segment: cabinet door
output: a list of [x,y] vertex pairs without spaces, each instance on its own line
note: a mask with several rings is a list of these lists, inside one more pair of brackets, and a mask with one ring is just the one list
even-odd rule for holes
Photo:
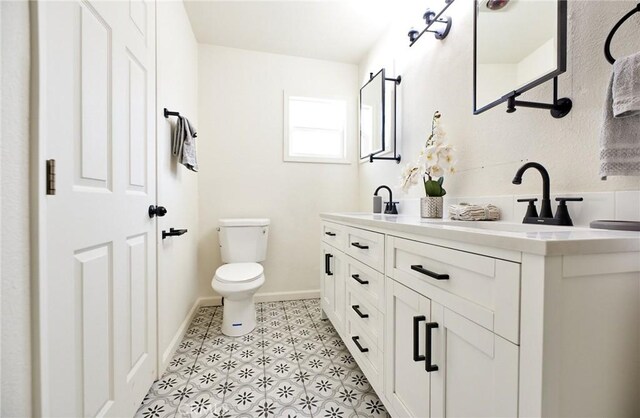
[[322,262],[321,287],[321,304],[323,310],[338,332],[342,333],[344,328],[345,308],[345,282],[346,266],[344,254],[329,245],[322,244]]
[[433,417],[517,417],[518,381],[518,347],[512,343],[445,307],[432,301],[432,321],[439,325],[431,330],[433,363],[439,369],[431,373],[431,412]]
[[430,300],[410,289],[386,277],[386,311],[384,388],[385,394],[391,405],[396,415],[406,417],[429,417],[430,395],[430,375],[425,369],[424,353],[425,343],[425,324],[430,321]]

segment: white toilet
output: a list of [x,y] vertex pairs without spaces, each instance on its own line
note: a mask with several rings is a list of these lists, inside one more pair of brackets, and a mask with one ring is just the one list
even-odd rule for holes
[[240,336],[250,332],[256,327],[256,315],[253,297],[256,292],[265,282],[263,266],[259,263],[266,259],[268,235],[269,219],[219,219],[219,239],[222,260],[225,264],[218,268],[212,281],[212,288],[224,298],[222,333],[229,336]]

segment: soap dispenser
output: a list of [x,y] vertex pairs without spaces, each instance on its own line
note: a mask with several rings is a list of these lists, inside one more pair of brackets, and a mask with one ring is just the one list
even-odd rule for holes
[[373,212],[374,214],[378,214],[382,213],[382,197],[377,195],[374,195],[373,198]]

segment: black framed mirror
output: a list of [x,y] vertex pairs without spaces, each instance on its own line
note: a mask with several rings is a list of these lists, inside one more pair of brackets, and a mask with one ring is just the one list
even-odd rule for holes
[[377,74],[371,76],[369,81],[360,89],[360,158],[363,159],[373,155],[379,154],[385,151],[385,70],[381,69]]
[[[557,99],[557,76],[566,71],[567,38],[567,0],[475,0],[474,37],[474,114],[479,114],[504,102],[508,102],[507,112],[511,113],[518,106],[549,109],[554,117],[562,117],[571,111],[571,100],[566,98]],[[554,100],[552,104],[521,102],[514,98],[535,87],[554,78]]]
[[[384,67],[376,74],[370,72],[370,79],[360,90],[360,109],[359,113],[360,135],[360,160],[368,158],[370,162],[377,160],[393,160],[399,163],[401,158],[396,149],[396,123],[397,87],[401,82],[401,77],[387,79]],[[386,82],[393,82],[393,95],[389,97],[386,96]],[[391,153],[393,150],[393,156],[377,156],[381,154]]]

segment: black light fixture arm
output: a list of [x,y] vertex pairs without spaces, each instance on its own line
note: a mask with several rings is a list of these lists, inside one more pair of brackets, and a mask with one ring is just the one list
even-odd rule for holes
[[[430,9],[427,9],[423,16],[424,19],[427,26],[421,31],[419,31],[413,28],[407,33],[410,41],[410,46],[413,46],[423,34],[428,32],[433,33],[436,39],[441,40],[446,38],[450,31],[452,23],[452,19],[448,16],[443,16],[444,13],[455,0],[445,0],[445,5],[441,11],[437,13]],[[435,30],[430,28],[435,24],[442,24],[445,26]]]
[[558,99],[558,82],[557,77],[553,77],[553,103],[549,104],[545,103],[525,101],[515,100],[520,93],[515,91],[510,94],[507,101],[507,113],[512,113],[516,111],[516,107],[526,107],[530,108],[550,110],[551,115],[555,118],[561,118],[567,115],[572,110],[572,102],[570,98],[562,98]]

